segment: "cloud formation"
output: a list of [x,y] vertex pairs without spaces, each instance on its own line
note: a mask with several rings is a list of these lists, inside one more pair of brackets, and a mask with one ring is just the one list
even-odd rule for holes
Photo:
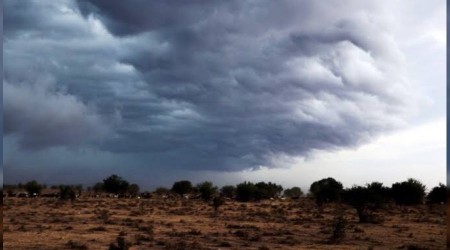
[[[119,155],[142,154],[149,165],[159,167],[234,171],[261,166],[272,167],[272,159],[280,155],[291,157],[305,156],[314,149],[327,150],[357,146],[402,124],[415,97],[402,69],[402,55],[390,31],[390,13],[375,1],[350,1],[344,5],[337,1],[318,2],[314,1],[209,1],[206,5],[197,3],[188,4],[182,1],[118,1],[94,0],[74,2],[67,0],[53,3],[5,1],[5,64],[4,87],[5,131],[17,134],[23,147],[39,149],[55,146],[81,144]],[[49,76],[52,84],[34,80],[40,75]]]

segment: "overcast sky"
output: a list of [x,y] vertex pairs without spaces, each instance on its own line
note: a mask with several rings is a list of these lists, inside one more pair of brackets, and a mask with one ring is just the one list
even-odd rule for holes
[[234,184],[244,180],[259,181],[275,181],[287,187],[295,185],[307,188],[314,181],[331,175],[347,186],[378,180],[388,185],[412,177],[423,181],[429,188],[446,180],[446,2],[442,0],[420,1],[403,0],[391,1],[195,1],[116,1],[100,0],[22,1],[4,0],[3,38],[3,158],[5,183],[23,182],[33,179],[48,183],[82,183],[88,186],[114,173],[145,188],[169,186],[176,180],[189,179],[195,182],[210,180],[219,185]]

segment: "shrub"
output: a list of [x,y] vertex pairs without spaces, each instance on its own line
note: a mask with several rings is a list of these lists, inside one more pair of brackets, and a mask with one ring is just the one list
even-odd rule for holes
[[213,198],[213,204],[212,204],[214,208],[215,211],[217,211],[220,206],[223,205],[224,201],[221,197],[217,196]]
[[180,195],[183,195],[191,192],[193,188],[191,182],[186,180],[182,180],[174,183],[171,190],[176,193]]
[[116,239],[116,245],[115,243],[111,243],[109,247],[109,250],[127,250],[130,248],[131,244],[125,240],[125,234],[124,232],[120,232],[118,237]]
[[284,190],[284,196],[291,198],[298,198],[302,196],[303,194],[302,190],[298,187],[292,187],[292,188]]
[[340,243],[345,237],[345,230],[347,226],[347,221],[342,214],[340,214],[336,216],[332,225],[332,234],[329,240],[329,243],[332,244]]
[[313,196],[314,197],[316,202],[319,206],[323,204],[323,203],[337,201],[341,198],[340,197],[343,187],[341,183],[330,177],[328,178],[322,179],[311,184],[310,188],[310,192]]
[[254,184],[250,182],[244,182],[239,184],[238,184],[236,188],[236,199],[239,201],[246,202],[254,199],[256,190],[256,188]]
[[39,195],[41,193],[42,189],[42,185],[40,185],[37,181],[33,180],[28,182],[27,182],[24,187],[26,191],[31,195],[29,196],[33,196],[34,194]]
[[255,184],[255,197],[254,197],[256,200],[267,199],[273,198],[279,196],[283,189],[281,185],[278,185],[274,183],[268,182],[269,183],[262,182],[260,182]]
[[170,190],[164,187],[159,187],[153,192],[159,195],[169,194],[170,192]]
[[60,185],[59,189],[60,191],[60,199],[62,200],[66,200],[68,199],[72,200],[72,201],[76,199],[76,194],[74,188],[75,187],[64,185]]
[[217,191],[217,187],[213,186],[214,185],[210,182],[204,182],[197,185],[197,188],[200,193],[202,199],[206,201],[209,201]]
[[233,198],[236,194],[236,187],[231,185],[225,185],[227,186],[223,186],[220,190],[220,194],[225,197],[229,198]]
[[391,190],[392,196],[397,204],[404,205],[411,205],[424,203],[423,202],[425,195],[425,186],[420,181],[410,178],[408,180],[400,183],[393,183]]
[[378,185],[369,184],[364,187],[360,186],[353,186],[352,188],[344,190],[342,197],[344,202],[350,205],[356,209],[359,219],[360,223],[378,223],[380,222],[379,218],[375,217],[372,212],[376,209],[381,207],[386,200],[379,191],[384,190],[382,186]]
[[109,193],[119,194],[123,194],[127,192],[129,187],[129,183],[120,177],[116,175],[111,175],[111,176],[103,180],[103,190]]
[[435,204],[446,203],[447,188],[444,184],[440,183],[439,185],[433,188],[427,196],[427,199],[430,204]]

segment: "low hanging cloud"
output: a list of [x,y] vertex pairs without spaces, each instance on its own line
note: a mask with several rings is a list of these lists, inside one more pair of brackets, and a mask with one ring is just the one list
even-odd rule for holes
[[[403,124],[416,98],[402,68],[402,55],[390,30],[391,21],[389,12],[375,1],[349,1],[344,5],[337,1],[318,2],[314,1],[210,1],[205,4],[189,4],[178,1],[123,1],[90,0],[77,2],[67,1],[45,5],[33,1],[34,8],[19,8],[7,0],[5,24],[6,28],[6,58],[12,58],[21,48],[23,52],[5,65],[6,74],[5,99],[5,130],[19,134],[23,145],[32,148],[42,148],[58,145],[69,145],[82,139],[101,150],[120,155],[138,154],[148,165],[159,167],[234,171],[261,166],[276,167],[272,160],[278,156],[296,157],[307,156],[313,149],[328,150],[358,146],[385,132]],[[31,89],[18,85],[18,75],[27,70],[25,66],[39,62],[55,80],[57,86],[63,85],[68,94],[56,94],[48,98],[46,90],[33,97]],[[40,13],[47,13],[39,17],[65,21],[59,23],[63,28],[44,29],[54,23],[31,21]],[[99,131],[114,131],[98,143],[91,143]],[[23,96],[24,102],[14,102],[13,94]],[[34,112],[36,106],[46,107],[49,112]],[[22,20],[17,25],[7,22],[18,18]],[[27,40],[27,36],[38,37],[38,42]],[[85,102],[96,108],[90,111]],[[25,129],[19,124],[30,123]],[[45,54],[49,60],[39,59]]]
[[23,149],[36,150],[54,146],[79,146],[86,143],[92,143],[108,134],[108,129],[102,122],[100,118],[74,96],[51,91],[51,79],[44,79],[45,82],[39,81],[31,85],[13,85],[7,82],[3,82],[3,96],[4,134],[7,135],[14,134],[18,136],[19,144]]

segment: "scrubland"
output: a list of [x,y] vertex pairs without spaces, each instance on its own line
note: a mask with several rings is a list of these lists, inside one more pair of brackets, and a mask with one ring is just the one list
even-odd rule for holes
[[307,198],[278,200],[267,200],[256,202],[239,202],[228,199],[216,212],[209,203],[195,199],[153,197],[149,199],[91,198],[82,196],[74,201],[63,201],[56,198],[3,198],[3,249],[168,249],[353,249],[446,249],[447,228],[446,215],[446,205],[425,205],[403,206],[388,204],[377,212],[377,217],[381,219],[376,223],[360,223],[355,209],[343,204],[331,203],[318,207],[313,200]]

